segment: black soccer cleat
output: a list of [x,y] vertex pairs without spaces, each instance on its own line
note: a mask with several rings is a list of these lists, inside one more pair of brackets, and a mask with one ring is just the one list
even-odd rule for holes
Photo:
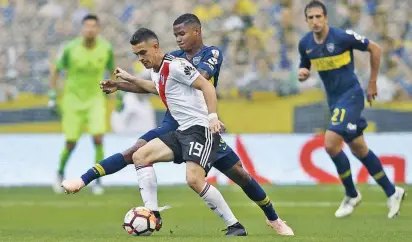
[[229,226],[225,231],[227,231],[225,235],[226,236],[247,236],[247,232],[243,225],[242,225],[238,222],[233,225]]

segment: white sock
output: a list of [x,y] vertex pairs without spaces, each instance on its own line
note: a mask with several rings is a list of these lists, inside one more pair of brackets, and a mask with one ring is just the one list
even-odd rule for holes
[[136,170],[138,179],[138,185],[140,189],[140,193],[145,207],[153,211],[157,211],[159,210],[158,206],[157,189],[157,179],[154,168],[151,166],[146,167],[136,166]]
[[227,226],[228,227],[238,222],[238,221],[231,210],[227,203],[224,199],[220,192],[213,186],[207,183],[206,183],[202,191],[199,195],[206,202],[210,209],[214,211],[219,217],[223,218],[223,219]]

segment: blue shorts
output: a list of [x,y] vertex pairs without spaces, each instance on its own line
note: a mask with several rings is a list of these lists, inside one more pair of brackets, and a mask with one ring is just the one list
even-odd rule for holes
[[[213,164],[213,166],[220,171],[223,172],[231,168],[240,160],[236,153],[232,149],[231,147],[227,145],[225,141],[221,138],[219,145],[219,149],[216,155],[216,160]],[[178,126],[179,126],[176,120],[170,114],[168,109],[166,112],[161,126],[149,131],[139,138],[148,142],[164,134],[177,130]],[[176,159],[182,159],[181,157]]]
[[330,106],[331,115],[331,119],[329,123],[328,129],[342,136],[345,142],[349,143],[358,137],[362,135],[367,126],[367,122],[365,118],[361,116],[361,114],[364,108],[364,96],[362,91],[357,91],[353,92],[349,92],[344,94],[337,102]]

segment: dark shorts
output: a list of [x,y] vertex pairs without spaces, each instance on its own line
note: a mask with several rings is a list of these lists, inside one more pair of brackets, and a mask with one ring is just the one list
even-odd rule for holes
[[[236,153],[232,149],[230,146],[228,146],[224,140],[220,138],[219,143],[218,150],[216,154],[215,161],[213,162],[213,166],[220,171],[223,172],[231,168],[240,160]],[[147,133],[139,138],[145,140],[148,142],[151,140],[173,131],[176,131],[179,125],[171,115],[169,111],[166,111],[163,121],[161,126],[152,130],[148,131]],[[175,157],[175,163],[180,163],[184,162],[183,157]]]
[[183,131],[176,130],[163,135],[158,138],[161,140],[173,151],[175,159],[174,163],[180,164],[185,161],[191,161],[196,163],[200,165],[208,173],[216,159],[216,154],[218,150],[219,146],[220,136],[219,134],[212,134],[209,128],[197,125],[195,125]]
[[334,104],[330,106],[331,115],[331,119],[329,123],[328,130],[333,131],[342,136],[346,143],[350,143],[352,141],[356,138],[362,135],[367,126],[367,122],[365,118],[361,114],[364,108],[364,96],[362,92],[357,91],[353,93],[349,93],[343,97]]

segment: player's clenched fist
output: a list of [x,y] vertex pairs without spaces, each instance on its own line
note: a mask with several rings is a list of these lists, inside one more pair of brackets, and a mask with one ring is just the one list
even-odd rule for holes
[[124,70],[118,67],[117,67],[114,72],[113,75],[117,76],[116,77],[116,78],[120,78],[126,81],[130,82],[133,78],[133,76]]
[[298,72],[298,77],[299,81],[305,81],[310,75],[310,71],[306,68],[300,68]]
[[100,82],[100,87],[104,93],[109,94],[117,91],[118,90],[117,85],[117,83],[111,80],[104,80]]

